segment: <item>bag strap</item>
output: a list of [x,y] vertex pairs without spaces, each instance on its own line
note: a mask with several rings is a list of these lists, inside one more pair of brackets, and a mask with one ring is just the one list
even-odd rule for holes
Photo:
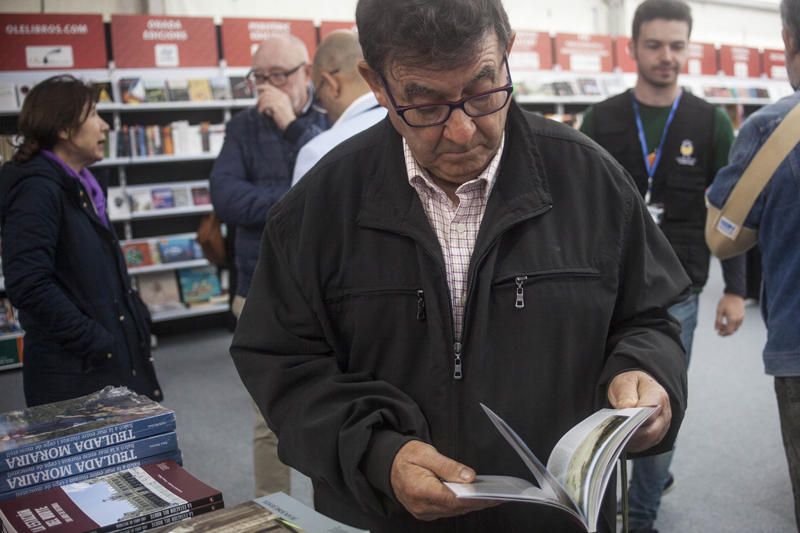
[[773,176],[778,167],[788,155],[791,150],[800,142],[800,103],[798,103],[785,117],[756,154],[740,178],[721,210],[721,214],[717,223],[716,229],[725,236],[732,240],[736,239],[743,225],[745,219],[759,195]]

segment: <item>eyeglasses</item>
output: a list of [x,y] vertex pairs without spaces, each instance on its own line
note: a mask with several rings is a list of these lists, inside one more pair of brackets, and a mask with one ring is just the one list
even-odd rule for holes
[[252,85],[261,85],[267,82],[276,87],[280,87],[286,84],[290,76],[296,72],[307,63],[303,62],[291,69],[284,71],[278,71],[267,73],[263,73],[255,70],[251,70],[247,73],[246,78]]
[[508,76],[508,81],[506,85],[460,99],[454,102],[447,101],[425,104],[399,106],[396,101],[383,74],[379,74],[395,112],[402,118],[407,125],[418,128],[436,126],[446,123],[455,109],[460,109],[468,116],[475,118],[485,116],[499,111],[506,105],[513,92],[513,86],[507,58],[504,54],[504,61]]

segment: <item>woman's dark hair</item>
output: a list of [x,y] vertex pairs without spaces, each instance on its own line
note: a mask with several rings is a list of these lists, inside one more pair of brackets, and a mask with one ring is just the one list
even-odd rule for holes
[[366,62],[375,72],[384,73],[384,68],[392,62],[398,62],[410,66],[450,69],[461,67],[474,60],[487,33],[492,30],[496,35],[500,46],[504,51],[510,41],[512,33],[508,18],[500,0],[359,0],[356,9],[356,17],[359,39]]
[[690,36],[693,23],[691,12],[691,8],[683,0],[644,0],[637,8],[634,14],[632,25],[632,39],[635,44],[638,40],[642,24],[657,19],[661,19],[687,22]]
[[13,157],[14,162],[21,163],[30,160],[40,149],[52,149],[59,140],[58,133],[64,131],[74,132],[85,121],[92,106],[97,100],[98,94],[94,88],[70,75],[59,75],[47,79],[39,83],[30,90],[25,99],[20,113],[18,125],[19,133],[22,139]]

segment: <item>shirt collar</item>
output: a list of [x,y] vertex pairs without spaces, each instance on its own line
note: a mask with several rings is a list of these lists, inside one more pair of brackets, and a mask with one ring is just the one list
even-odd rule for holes
[[[430,188],[445,194],[441,187],[434,182],[429,172],[420,165],[411,152],[410,148],[403,136],[402,141],[408,179],[410,185],[416,189],[415,183],[421,181]],[[495,182],[499,169],[499,164],[503,153],[505,138],[505,133],[503,133],[499,147],[495,155],[485,169],[475,178],[459,186],[456,193],[464,187],[477,182],[483,182],[484,188],[484,199],[488,199]]]
[[332,126],[333,127],[344,121],[348,120],[353,117],[374,107],[378,107],[379,105],[374,95],[370,90],[354,100],[344,111]]

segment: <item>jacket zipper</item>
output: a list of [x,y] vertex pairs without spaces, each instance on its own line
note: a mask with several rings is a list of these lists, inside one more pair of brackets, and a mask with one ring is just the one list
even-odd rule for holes
[[516,288],[516,294],[515,309],[522,309],[525,307],[524,296],[524,283],[528,278],[527,274],[523,276],[518,276],[515,278]]
[[424,292],[421,288],[416,291],[417,295],[417,312],[416,319],[419,321],[424,321],[426,318],[426,312],[425,305]]

